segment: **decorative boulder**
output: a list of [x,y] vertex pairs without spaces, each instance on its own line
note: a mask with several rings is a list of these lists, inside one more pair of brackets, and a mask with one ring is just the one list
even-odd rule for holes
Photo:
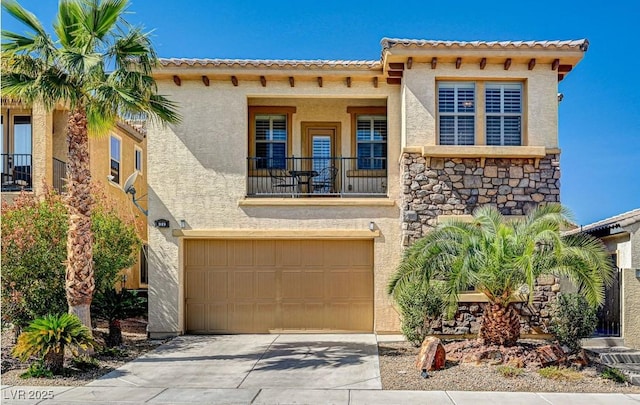
[[542,367],[555,366],[563,364],[568,360],[564,352],[560,346],[556,344],[552,344],[537,348],[536,351],[537,355]]
[[426,370],[429,371],[440,370],[445,367],[446,359],[446,353],[444,347],[439,339],[435,337],[429,336],[424,339],[424,340],[416,360],[416,367],[422,371]]

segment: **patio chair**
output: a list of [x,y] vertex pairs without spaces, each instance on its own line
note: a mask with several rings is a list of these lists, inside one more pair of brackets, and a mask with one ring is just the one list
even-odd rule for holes
[[296,186],[296,185],[293,177],[289,175],[287,170],[270,167],[269,166],[268,170],[271,181],[271,186],[274,193],[284,193],[284,190],[289,190],[293,198]]
[[318,175],[314,178],[313,183],[313,192],[318,193],[327,194],[336,192],[335,182],[337,177],[338,169],[334,166],[327,166],[320,171]]

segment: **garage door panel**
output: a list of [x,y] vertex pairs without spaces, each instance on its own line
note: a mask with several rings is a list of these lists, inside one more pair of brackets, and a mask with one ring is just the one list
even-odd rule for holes
[[255,273],[255,293],[254,297],[257,299],[267,299],[276,300],[276,270],[267,270],[265,271],[259,271]]
[[207,278],[208,294],[206,298],[209,300],[213,300],[217,301],[224,300],[228,299],[228,294],[229,288],[228,281],[228,273],[225,271],[208,271],[207,274]]
[[228,252],[228,245],[227,241],[221,240],[211,240],[206,242],[206,249],[208,254],[206,262],[207,266],[212,267],[225,267],[229,265],[228,260],[229,257]]
[[232,296],[234,299],[247,300],[252,300],[254,297],[254,271],[243,269],[233,272],[234,283],[232,287]]
[[371,331],[373,327],[373,241],[290,240],[188,240],[184,243],[185,265],[185,315],[187,331],[198,333],[267,333],[271,330],[354,331]]
[[307,299],[316,300],[323,300],[325,297],[325,288],[324,283],[325,275],[324,271],[320,270],[307,270],[302,275],[303,279],[302,286],[303,297]]
[[206,299],[206,288],[205,280],[206,272],[202,270],[195,270],[188,273],[185,278],[185,299]]

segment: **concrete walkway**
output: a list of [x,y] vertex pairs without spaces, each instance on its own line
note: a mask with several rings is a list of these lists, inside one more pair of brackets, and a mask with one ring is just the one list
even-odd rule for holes
[[556,404],[615,405],[640,405],[640,394],[583,394],[508,392],[418,391],[381,391],[376,335],[246,335],[224,336],[187,336],[179,337],[91,383],[81,387],[51,387],[3,386],[0,398],[1,404],[262,404],[398,404],[495,405],[499,404],[542,405]]

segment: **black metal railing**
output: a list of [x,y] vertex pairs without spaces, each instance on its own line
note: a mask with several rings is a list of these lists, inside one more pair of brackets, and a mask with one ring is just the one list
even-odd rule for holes
[[1,154],[2,159],[1,188],[3,192],[25,190],[29,191],[32,190],[32,154]]
[[256,197],[320,197],[324,196],[345,197],[366,197],[385,196],[387,192],[387,158],[363,158],[334,157],[312,158],[289,157],[273,158],[248,157],[247,196]]
[[53,188],[60,194],[66,192],[66,185],[65,181],[67,171],[66,162],[53,158]]

